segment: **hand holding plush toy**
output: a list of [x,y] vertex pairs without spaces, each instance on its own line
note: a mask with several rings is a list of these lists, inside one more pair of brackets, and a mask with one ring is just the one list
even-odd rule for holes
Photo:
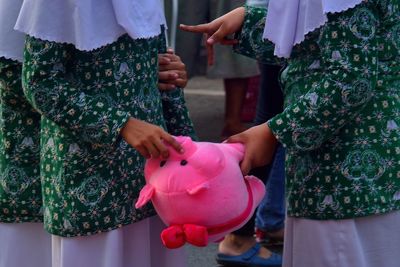
[[227,234],[242,227],[251,217],[265,193],[265,184],[253,176],[243,177],[239,164],[244,155],[244,146],[240,144],[194,142],[188,137],[176,137],[177,141],[181,143],[185,151],[183,155],[178,153],[174,149],[170,149],[170,156],[168,160],[150,159],[146,162],[145,170],[146,186],[142,189],[135,208],[140,208],[151,200],[158,214],[165,224],[170,226],[162,232],[161,238],[166,248],[179,248],[187,242],[196,246],[206,246],[211,241],[218,242]]

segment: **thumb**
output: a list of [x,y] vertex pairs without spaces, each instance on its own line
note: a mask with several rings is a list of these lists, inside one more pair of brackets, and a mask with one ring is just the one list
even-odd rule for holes
[[244,158],[240,165],[242,173],[244,174],[242,175],[247,175],[250,171],[252,167],[251,166],[251,161],[249,157],[245,154]]
[[207,41],[208,44],[212,44],[219,43],[223,42],[224,38],[228,35],[229,35],[229,33],[225,24],[222,24],[219,28]]

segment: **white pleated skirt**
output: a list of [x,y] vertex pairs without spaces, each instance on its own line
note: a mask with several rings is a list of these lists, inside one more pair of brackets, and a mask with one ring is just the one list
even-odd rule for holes
[[46,232],[43,228],[43,224],[39,223],[16,223],[12,224],[0,223],[0,267],[51,267],[52,256],[51,255],[51,235]]
[[43,230],[43,224],[37,223],[7,224],[0,223],[0,267],[188,267],[184,248],[172,250],[167,249],[161,244],[160,233],[166,227],[158,217],[153,217],[106,233],[91,236],[70,238],[65,238],[48,234]]
[[288,217],[286,221],[283,267],[400,267],[400,211],[395,211],[387,214],[347,220],[338,220],[322,221],[303,219]]
[[105,233],[87,237],[64,238],[56,236],[52,236],[52,259],[53,263],[52,267],[187,267],[186,257],[184,249],[177,249],[173,250],[167,249],[163,246],[160,237],[160,233],[165,227],[161,220],[157,217],[152,217],[131,225]]

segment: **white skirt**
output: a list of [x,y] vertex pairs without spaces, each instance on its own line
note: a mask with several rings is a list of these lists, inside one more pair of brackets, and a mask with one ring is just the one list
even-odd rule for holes
[[12,224],[0,223],[0,267],[51,267],[51,235],[46,232],[43,228],[43,224],[39,223],[14,223]]
[[160,237],[160,233],[165,226],[158,217],[152,217],[136,223],[102,234],[87,237],[65,238],[48,234],[43,228],[43,223],[32,223],[10,224],[0,223],[0,267],[98,267],[188,267],[184,249],[169,250],[163,246]]
[[105,233],[87,237],[64,238],[56,236],[52,236],[53,267],[155,267],[187,267],[186,256],[183,248],[172,250],[166,249],[162,244],[160,237],[160,233],[165,227],[161,220],[157,217],[152,217],[136,223]]
[[336,220],[322,221],[303,219],[288,217],[286,221],[285,230],[285,239],[283,261],[283,267],[396,267],[400,267],[400,212],[396,211],[383,215],[345,220]]

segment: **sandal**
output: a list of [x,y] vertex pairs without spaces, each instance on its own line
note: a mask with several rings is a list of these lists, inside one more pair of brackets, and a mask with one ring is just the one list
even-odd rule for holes
[[259,252],[261,248],[261,244],[257,243],[246,252],[240,255],[236,256],[232,256],[220,253],[216,255],[216,260],[220,265],[232,267],[282,267],[282,258],[279,254],[273,253],[270,257],[266,259],[259,256]]
[[267,246],[282,246],[284,238],[283,229],[278,230],[273,232],[269,232],[256,228],[255,231],[255,237],[257,242]]

